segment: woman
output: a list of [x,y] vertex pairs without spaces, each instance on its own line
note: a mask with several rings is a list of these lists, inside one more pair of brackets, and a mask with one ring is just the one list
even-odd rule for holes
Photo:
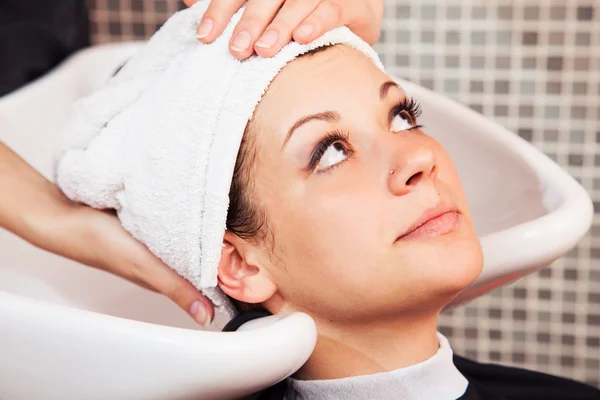
[[[371,48],[342,28],[325,34],[313,46],[287,45],[272,61],[255,56],[243,64],[224,56],[223,48],[236,33],[232,28],[213,45],[204,47],[192,44],[185,29],[202,10],[201,6],[173,18],[139,55],[130,61],[107,88],[82,103],[57,167],[58,183],[69,197],[101,207],[115,207],[124,226],[170,266],[205,290],[218,286],[222,292],[246,306],[258,306],[273,314],[297,311],[308,313],[315,321],[318,333],[317,346],[308,361],[287,381],[262,397],[297,399],[527,399],[531,398],[596,399],[600,391],[571,381],[530,372],[482,365],[453,356],[447,340],[435,331],[440,310],[480,275],[483,261],[481,249],[457,174],[445,150],[418,125],[419,107],[385,74]],[[229,325],[228,331],[256,315],[244,312]],[[224,210],[225,234],[221,229],[219,212]],[[229,195],[229,210],[221,197]]]
[[[230,196],[231,204],[219,272],[219,287],[237,301],[261,305],[271,314],[300,310],[312,316],[318,327],[317,345],[309,360],[285,385],[288,399],[356,399],[367,398],[438,399],[599,399],[600,391],[578,383],[529,371],[479,364],[456,356],[453,364],[447,340],[435,332],[439,313],[457,294],[476,279],[482,268],[482,253],[463,190],[454,167],[445,150],[418,125],[419,106],[359,51],[338,45],[292,62],[277,76],[257,108],[254,119],[247,127]],[[230,325],[229,330],[252,318],[243,313]],[[271,389],[262,398],[281,398],[282,394]]]

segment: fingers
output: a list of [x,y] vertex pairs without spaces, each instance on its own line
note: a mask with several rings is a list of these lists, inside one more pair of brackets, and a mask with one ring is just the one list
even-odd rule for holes
[[372,45],[377,41],[379,29],[373,21],[375,16],[373,10],[366,1],[354,1],[351,6],[346,5],[340,0],[325,0],[319,4],[315,10],[294,30],[292,36],[294,40],[300,43],[305,44],[315,39],[333,28],[344,25],[348,26],[353,32]]
[[283,46],[290,42],[292,37],[292,33],[304,19],[314,11],[321,0],[287,0],[281,7],[273,19],[267,22],[271,22],[263,28],[264,32],[261,30],[261,35],[254,45],[254,50],[258,54],[264,57],[270,57],[277,53]]
[[98,210],[69,201],[65,203],[65,209],[59,212],[58,221],[53,228],[54,234],[63,246],[55,252],[87,265],[115,274],[132,282],[167,296],[188,313],[201,325],[206,326],[215,317],[212,303],[190,283],[152,254],[150,250],[125,230],[114,212],[106,210]]
[[183,0],[184,4],[188,7],[190,7],[198,1],[199,0]]
[[[209,6],[198,26],[196,35],[198,39],[204,43],[209,43],[216,39],[224,30],[234,13],[238,11],[243,4],[245,0],[213,0]],[[196,1],[189,0],[192,4]]]
[[[335,27],[345,25],[369,44],[374,45],[380,36],[382,0],[356,0],[349,2],[341,0],[249,0],[242,16],[235,28],[229,44],[231,53],[239,59],[246,59],[255,52],[264,57],[269,57],[275,54],[293,38],[297,42],[305,44],[315,39]],[[197,37],[201,42],[210,43],[222,33],[233,15],[244,4],[245,0],[212,0],[197,29]],[[193,5],[197,0],[184,0],[187,6]]]
[[[284,0],[249,0],[246,6],[243,14],[240,20],[234,29],[229,45],[232,54],[239,59],[243,59],[247,58],[254,53],[254,49],[255,43],[275,16]],[[268,35],[267,40],[278,40],[278,34],[275,32]]]
[[189,314],[202,326],[207,327],[212,321],[214,317],[214,308],[210,300],[201,294],[193,285],[152,255],[148,255],[147,260],[142,264],[134,263],[132,274],[135,280],[139,281],[144,286],[149,287],[156,291],[167,296],[180,307]]

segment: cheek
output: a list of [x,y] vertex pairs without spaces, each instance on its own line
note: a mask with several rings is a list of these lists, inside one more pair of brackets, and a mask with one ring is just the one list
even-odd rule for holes
[[[287,187],[280,186],[278,191],[272,191],[272,195],[269,199],[268,217],[276,238],[275,244],[278,256],[285,265],[285,273],[278,277],[280,285],[287,286],[298,295],[316,298],[329,302],[342,300],[339,291],[358,293],[363,287],[373,280],[372,271],[383,262],[386,249],[381,226],[384,209],[380,192],[372,182],[363,181],[360,175],[355,175],[346,183],[340,173],[338,177],[317,177],[328,179],[328,186],[314,189]],[[288,292],[288,296],[295,296]]]

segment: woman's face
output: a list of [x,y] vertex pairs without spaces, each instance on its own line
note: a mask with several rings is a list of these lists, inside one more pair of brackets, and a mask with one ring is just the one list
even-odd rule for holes
[[[307,312],[314,317],[340,322],[386,318],[402,313],[439,309],[477,278],[482,268],[482,254],[462,187],[453,164],[440,144],[416,126],[410,103],[401,89],[390,83],[391,79],[360,52],[345,46],[337,46],[309,56],[299,58],[285,67],[272,83],[256,110],[251,127],[256,155],[252,170],[254,199],[266,214],[272,240],[262,244],[253,262],[279,288],[275,294],[285,309]],[[451,210],[409,235],[411,229],[440,212]]]

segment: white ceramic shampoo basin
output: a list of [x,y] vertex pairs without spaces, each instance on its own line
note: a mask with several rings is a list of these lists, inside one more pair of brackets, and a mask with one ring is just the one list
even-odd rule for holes
[[[237,333],[203,332],[181,311],[167,299],[105,273],[82,266],[35,248],[4,231],[0,231],[0,400],[139,399],[230,399],[254,392],[290,375],[305,362],[314,347],[316,335],[313,319],[299,313],[258,322]],[[411,83],[401,81],[407,92],[419,99],[424,110],[422,120],[428,132],[445,145],[457,166],[472,209],[485,254],[484,272],[476,283],[457,300],[457,304],[547,265],[573,247],[591,225],[592,203],[581,186],[558,166],[525,141],[465,107]],[[72,102],[106,80],[142,44],[132,43],[98,47],[84,50],[38,81],[0,100],[0,139],[46,176],[51,177],[52,153],[57,135],[68,114]],[[215,329],[221,328],[226,321],[219,317]]]

